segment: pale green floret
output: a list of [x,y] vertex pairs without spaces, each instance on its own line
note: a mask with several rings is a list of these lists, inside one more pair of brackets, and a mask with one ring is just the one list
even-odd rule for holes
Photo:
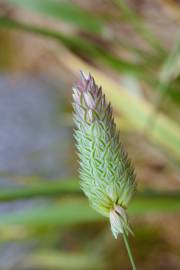
[[113,234],[116,238],[119,233],[126,233],[130,232],[130,229],[125,211],[135,191],[136,187],[134,171],[119,140],[119,134],[116,129],[112,115],[112,110],[110,104],[106,104],[105,98],[100,88],[96,87],[94,80],[90,75],[88,77],[82,74],[82,80],[77,83],[76,87],[73,88],[74,94],[74,111],[75,109],[74,119],[76,126],[75,135],[80,162],[80,170],[81,188],[89,199],[91,206],[97,211],[103,215],[109,217]]
[[129,227],[127,216],[125,211],[123,207],[116,205],[110,212],[110,219],[111,229],[114,236],[117,240],[117,237],[119,233],[123,233],[128,234],[130,231],[131,235],[132,233],[130,226]]

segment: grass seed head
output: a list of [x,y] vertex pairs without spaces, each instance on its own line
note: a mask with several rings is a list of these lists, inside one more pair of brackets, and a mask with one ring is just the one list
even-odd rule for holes
[[96,85],[94,79],[90,74],[88,76],[81,72],[81,77],[80,79],[73,88],[74,123],[76,127],[74,131],[80,164],[80,184],[82,189],[89,200],[92,207],[101,214],[110,218],[111,230],[116,239],[119,233],[123,233],[127,234],[131,231],[126,214],[126,210],[136,190],[136,186],[134,170],[120,141],[119,133],[116,128],[112,114],[112,106],[106,101],[101,88]]

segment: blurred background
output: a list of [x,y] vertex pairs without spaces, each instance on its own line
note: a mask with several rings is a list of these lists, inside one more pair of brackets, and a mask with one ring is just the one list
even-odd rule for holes
[[71,98],[71,87],[78,77],[80,70],[91,73],[103,88],[114,109],[115,120],[121,131],[121,138],[127,149],[135,167],[138,184],[138,192],[129,209],[130,220],[135,236],[130,236],[130,241],[138,269],[171,270],[180,269],[180,97],[180,37],[178,32],[180,21],[180,1],[176,0],[85,0],[0,0],[0,7],[0,221],[0,270],[35,270],[82,269],[129,270],[130,266],[121,237],[116,242],[112,237],[108,221],[93,211],[80,190],[78,182],[78,164],[74,146]]

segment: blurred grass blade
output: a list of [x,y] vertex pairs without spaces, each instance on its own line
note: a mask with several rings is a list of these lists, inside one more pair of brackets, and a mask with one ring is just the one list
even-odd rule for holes
[[38,183],[34,184],[29,184],[31,185],[21,187],[5,188],[1,188],[0,193],[0,201],[10,201],[14,200],[31,198],[35,197],[48,196],[52,196],[69,194],[76,194],[80,193],[80,189],[79,184],[77,179],[71,179],[73,180],[67,179],[69,180],[62,180],[54,182],[55,181],[48,182],[42,181]]
[[82,9],[71,1],[67,1],[43,0],[8,0],[6,1],[16,6],[36,12],[41,13],[41,14],[65,21],[81,28],[89,31],[96,32],[101,32],[103,29],[103,21],[99,18],[88,12]]
[[[149,118],[153,111],[152,105],[148,101],[134,96],[130,94],[127,90],[123,88],[118,84],[100,71],[86,63],[71,53],[67,51],[62,53],[66,57],[66,61],[62,63],[77,76],[80,69],[87,73],[92,73],[96,80],[98,84],[103,86],[103,90],[107,97],[112,103],[114,109],[123,114],[136,128],[138,130],[143,133],[147,126],[147,122]],[[156,144],[158,144],[177,160],[180,160],[180,126],[172,120],[166,116],[161,113],[159,113],[156,120],[153,130],[147,130],[146,135]],[[62,62],[62,60],[56,52],[56,57]]]
[[[163,66],[162,67],[159,78],[160,84],[167,84],[167,85],[173,80],[177,78],[180,74],[180,35],[178,32],[177,38],[175,42],[171,52],[169,54]],[[162,87],[158,87],[161,89],[162,91]]]
[[[102,64],[104,64],[112,68],[117,71],[120,71],[124,73],[135,75],[147,81],[149,76],[146,75],[146,71],[148,70],[148,66],[142,66],[136,63],[132,63],[123,59],[119,59],[116,55],[113,55],[107,51],[102,47],[87,40],[81,38],[77,36],[70,36],[63,33],[33,25],[22,22],[16,20],[3,17],[0,17],[0,27],[4,28],[20,30],[30,33],[40,35],[47,38],[51,38],[61,42],[68,48],[74,51],[79,53],[85,57],[90,57],[98,62],[98,61]],[[151,78],[151,82],[153,81]]]
[[29,33],[36,34],[40,35],[47,38],[51,38],[57,40],[61,42],[69,48],[86,50],[91,54],[96,54],[96,48],[95,48],[89,43],[76,36],[69,36],[62,33],[58,31],[50,30],[46,28],[40,27],[34,25],[21,22],[14,19],[12,19],[4,17],[0,17],[0,27],[3,28],[13,29],[17,30],[21,30]]
[[27,269],[52,269],[54,270],[65,269],[69,270],[74,269],[81,270],[88,269],[86,270],[94,269],[92,270],[99,269],[103,269],[103,258],[99,256],[100,257],[93,255],[95,254],[78,253],[66,252],[61,252],[49,250],[44,250],[46,251],[37,251],[37,252],[26,257],[26,258],[23,264],[26,270]]
[[164,53],[165,51],[160,42],[156,37],[145,25],[143,21],[133,10],[129,8],[127,2],[123,0],[114,0],[115,4],[119,7],[126,19],[126,20],[132,24],[132,27],[134,27],[135,31],[139,33],[151,46],[160,52],[162,52]]
[[[38,227],[57,226],[68,226],[83,223],[90,222],[94,222],[102,220],[106,220],[101,215],[97,214],[94,210],[89,207],[87,200],[81,199],[75,199],[64,199],[57,203],[49,203],[45,205],[33,207],[21,211],[10,213],[0,214],[0,228],[3,228],[5,226],[18,225],[22,225]],[[128,211],[132,214],[137,215],[156,213],[166,213],[179,212],[180,208],[180,196],[152,196],[136,196],[131,205]]]
[[[46,182],[42,180],[37,183],[33,184],[29,184],[25,186],[21,187],[16,187],[10,188],[12,187],[1,188],[0,193],[0,202],[3,202],[24,199],[42,197],[58,197],[66,195],[78,195],[78,196],[83,194],[80,189],[79,180],[77,179],[70,179],[54,181]],[[144,191],[140,193],[137,194],[139,198],[146,198],[144,197],[153,198],[159,198],[157,197],[164,198],[180,198],[180,193],[176,192],[168,192],[164,191],[160,192],[151,190],[149,191]]]
[[66,199],[61,201],[58,203],[54,203],[46,202],[45,205],[41,205],[24,210],[25,211],[4,214],[0,214],[0,227],[6,225],[11,225],[15,224],[17,225],[38,226],[44,226],[42,227],[51,226],[55,226],[57,225],[66,226],[93,221],[97,221],[103,219],[97,213],[90,208],[86,200],[82,199]]
[[170,89],[170,83],[180,75],[180,35],[178,35],[172,50],[167,57],[161,69],[159,77],[159,83],[157,87],[157,91],[159,91],[158,96],[156,100],[154,105],[154,109],[147,122],[147,129],[151,129],[152,130],[156,121],[156,116],[159,111],[160,106],[162,103],[164,98],[168,93]]
[[165,94],[167,94],[168,89],[169,91],[169,86],[171,82],[177,78],[180,74],[180,34],[178,34],[175,42],[173,47],[171,51],[165,60],[163,65],[162,66],[159,77],[159,84],[157,88],[158,91],[160,91],[158,100],[155,107],[157,107],[163,98]]

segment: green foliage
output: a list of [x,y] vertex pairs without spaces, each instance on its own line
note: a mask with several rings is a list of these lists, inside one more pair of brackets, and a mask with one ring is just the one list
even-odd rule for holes
[[[19,211],[12,213],[0,213],[0,229],[4,228],[7,229],[9,225],[12,230],[14,226],[21,225],[26,226],[30,228],[38,228],[55,227],[59,226],[64,227],[91,222],[96,222],[105,220],[103,216],[98,214],[92,209],[88,206],[87,200],[80,198],[75,198],[71,197],[57,201],[45,203],[45,202],[38,206],[34,207],[33,206],[21,211]],[[155,193],[153,192],[148,194],[144,193],[136,196],[130,205],[128,211],[132,215],[137,216],[164,213],[178,213],[180,209],[180,195],[175,193]]]
[[[4,18],[0,18],[0,27],[5,28],[19,30],[27,32],[33,34],[37,34],[46,38],[51,38],[62,43],[63,44],[72,51],[80,53],[84,57],[88,55],[105,64],[109,66],[115,70],[120,71],[124,73],[130,73],[135,75],[146,80],[147,78],[144,72],[142,72],[142,66],[139,64],[135,64],[123,59],[116,56],[106,51],[103,47],[98,44],[95,44],[90,41],[83,38],[79,36],[70,36],[61,32],[56,31],[51,29],[47,29],[30,23],[26,23],[12,19],[6,18],[2,17]],[[147,68],[144,65],[143,68]]]
[[92,15],[91,16],[91,21],[89,18],[89,13],[86,11],[81,9],[81,8],[69,1],[43,0],[9,0],[6,2],[8,2],[16,6],[18,6],[41,14],[46,15],[53,18],[62,20],[72,24],[73,25],[80,27],[89,31],[96,32],[101,32],[103,28],[103,22],[99,18]]
[[89,269],[95,270],[104,269],[104,267],[103,258],[99,257],[99,258],[93,254],[80,253],[74,252],[75,253],[69,252],[60,252],[49,250],[42,250],[42,251],[31,254],[26,260],[25,267],[27,268],[45,269],[49,268],[50,269],[58,269],[71,270],[71,269],[84,270],[84,269],[91,270]]
[[69,179],[65,181],[61,180],[50,183],[45,182],[45,181],[38,183],[33,184],[27,186],[23,186],[16,188],[5,188],[1,190],[0,195],[0,200],[1,202],[10,201],[21,199],[25,199],[29,198],[51,196],[61,195],[61,196],[69,194],[78,194],[80,190],[79,189],[78,181],[74,179]]
[[125,0],[113,0],[124,16],[128,23],[131,23],[132,26],[139,35],[143,37],[146,42],[147,40],[148,45],[153,46],[151,47],[161,53],[165,51],[163,47],[158,39],[148,28],[144,23],[142,19],[128,6]]
[[104,88],[104,92],[112,104],[114,109],[118,111],[119,113],[123,113],[136,130],[140,131],[142,134],[145,133],[145,135],[157,145],[161,147],[170,156],[175,160],[180,161],[180,128],[178,124],[172,119],[163,113],[159,113],[156,117],[156,122],[155,120],[152,130],[150,125],[147,130],[148,121],[150,117],[154,111],[154,108],[151,103],[146,100],[129,94],[129,92],[125,88],[121,87],[114,81],[95,68],[85,63],[79,59],[72,56],[68,56],[65,64],[76,74],[79,69],[83,68],[84,71],[92,73],[96,79],[97,83],[101,84]]

